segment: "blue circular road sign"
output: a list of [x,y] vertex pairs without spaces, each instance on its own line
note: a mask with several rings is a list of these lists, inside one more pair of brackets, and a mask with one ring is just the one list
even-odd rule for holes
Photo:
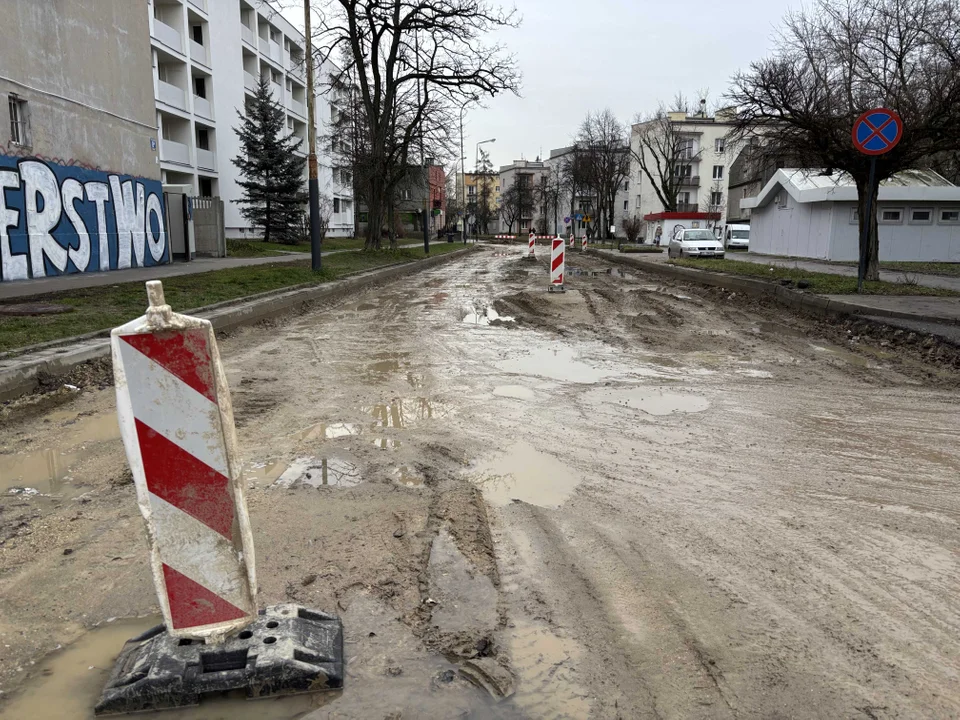
[[861,152],[865,154],[875,156],[884,154],[890,151],[900,142],[903,132],[903,121],[895,111],[885,108],[877,108],[866,112],[858,118],[853,127],[852,137],[854,146]]

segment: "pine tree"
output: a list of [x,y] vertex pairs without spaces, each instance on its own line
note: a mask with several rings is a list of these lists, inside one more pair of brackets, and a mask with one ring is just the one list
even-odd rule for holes
[[306,159],[293,152],[300,146],[301,138],[287,132],[284,109],[274,101],[266,78],[261,78],[252,106],[246,115],[238,111],[242,125],[235,129],[241,141],[241,154],[232,160],[242,177],[238,182],[244,192],[237,202],[241,207],[241,214],[253,227],[263,229],[263,240],[292,244],[302,240],[299,217],[303,212],[307,197],[304,174]]

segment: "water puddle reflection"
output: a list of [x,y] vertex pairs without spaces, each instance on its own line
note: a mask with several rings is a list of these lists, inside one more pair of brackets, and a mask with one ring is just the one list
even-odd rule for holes
[[417,488],[421,487],[425,484],[425,480],[423,476],[415,470],[407,466],[403,466],[394,470],[392,474],[395,482],[402,486],[410,488]]
[[519,679],[516,693],[511,700],[516,706],[529,713],[531,717],[568,718],[585,718],[590,716],[589,695],[578,686],[575,664],[580,656],[580,649],[573,641],[560,637],[546,626],[534,623],[520,622],[509,633],[508,644],[511,657],[511,664]]
[[481,310],[473,308],[465,308],[462,312],[461,322],[468,325],[485,326],[489,326],[496,323],[511,323],[515,322],[515,318],[507,316],[501,316],[493,307],[487,307]]
[[381,437],[373,439],[373,443],[375,447],[381,450],[395,450],[402,447],[402,441],[393,438],[385,437]]
[[[611,358],[587,358],[588,349],[579,350],[558,343],[553,346],[535,346],[524,354],[514,354],[508,358],[494,362],[496,367],[502,371],[509,373],[583,384],[593,384],[604,380],[625,379],[638,376],[649,377],[665,377],[661,370],[639,366],[635,364],[625,367],[622,361],[618,364]],[[608,352],[597,349],[596,354]]]
[[404,399],[396,398],[389,402],[361,408],[362,413],[373,416],[374,421],[371,425],[371,429],[394,428],[407,428],[425,420],[447,417],[448,411],[443,402],[427,397],[420,397],[412,399]]
[[528,443],[518,443],[511,446],[507,451],[479,464],[471,473],[473,481],[480,487],[486,499],[493,504],[504,506],[515,500],[542,507],[557,508],[564,504],[582,480],[581,476],[564,463],[553,456],[539,451]]
[[51,423],[62,427],[57,446],[39,449],[31,452],[0,455],[0,493],[24,494],[23,489],[35,489],[39,494],[74,497],[83,491],[71,485],[73,468],[92,452],[86,445],[112,441],[119,439],[119,429],[116,413],[102,415],[80,416],[75,412],[59,411],[47,415]]
[[333,455],[322,458],[299,458],[291,462],[275,482],[275,486],[288,488],[297,485],[308,485],[316,488],[325,487],[354,487],[362,482],[362,474],[360,466],[351,458],[344,455]]
[[310,427],[296,434],[299,441],[311,441],[327,439],[334,439],[360,435],[362,431],[361,426],[353,423],[334,423],[332,424],[322,423]]

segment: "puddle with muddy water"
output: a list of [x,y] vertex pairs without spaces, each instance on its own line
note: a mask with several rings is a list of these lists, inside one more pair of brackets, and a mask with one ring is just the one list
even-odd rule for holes
[[510,323],[515,322],[515,318],[507,316],[501,316],[493,307],[487,307],[479,311],[474,308],[466,308],[461,311],[462,316],[461,320],[464,324],[480,326],[488,326],[495,322]]
[[[85,634],[76,642],[53,654],[32,668],[33,676],[25,682],[24,686],[0,705],[0,720],[94,720],[93,708],[125,641],[140,634],[160,622],[159,618],[121,620],[105,624]],[[260,701],[247,701],[243,697],[206,700],[198,707],[152,714],[120,717],[152,717],[158,720],[252,720],[289,719],[301,717],[319,706],[324,696],[298,696]]]
[[575,642],[558,636],[548,627],[533,623],[521,622],[508,631],[508,645],[513,669],[518,677],[516,693],[510,702],[536,718],[587,718],[590,714],[590,705],[587,694],[578,685],[574,666],[581,653]]
[[664,377],[665,373],[661,370],[632,364],[628,367],[614,361],[609,349],[586,347],[578,350],[559,343],[536,346],[506,359],[495,361],[496,368],[506,373],[544,378],[561,381],[585,384],[593,384],[604,380],[627,379],[634,377]]
[[299,458],[291,462],[273,484],[279,487],[292,487],[296,485],[308,485],[316,488],[325,487],[354,487],[362,482],[362,473],[360,465],[351,458],[344,455],[333,455],[328,457],[318,458]]
[[385,428],[409,428],[420,422],[436,418],[444,418],[449,414],[444,402],[428,397],[420,397],[411,399],[395,399],[389,402],[361,408],[361,412],[373,417],[374,421],[370,427],[375,430]]
[[494,504],[504,506],[515,500],[542,507],[557,508],[564,504],[582,480],[581,476],[564,463],[553,456],[539,451],[529,444],[518,443],[511,446],[507,451],[481,463],[470,472],[471,478],[481,489],[485,499]]
[[603,388],[587,392],[583,397],[587,403],[619,406],[641,411],[651,416],[666,416],[679,413],[697,413],[705,411],[710,407],[710,403],[706,398],[697,395],[666,392],[660,389],[647,387],[634,387],[632,388]]
[[48,415],[52,425],[62,426],[57,447],[44,448],[25,453],[0,455],[0,493],[6,494],[14,488],[32,488],[44,494],[72,497],[80,494],[83,490],[70,485],[72,469],[91,452],[87,445],[111,441],[119,439],[119,428],[116,413],[81,417],[76,412],[60,411]]

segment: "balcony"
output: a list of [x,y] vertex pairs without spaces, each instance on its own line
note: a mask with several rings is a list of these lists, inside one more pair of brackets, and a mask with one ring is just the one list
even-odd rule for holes
[[157,80],[157,100],[169,106],[185,111],[187,108],[185,91],[179,87],[166,82],[162,80]]
[[698,205],[691,203],[678,203],[676,212],[681,213],[692,213],[699,212],[699,208]]
[[190,4],[204,12],[208,12],[207,0],[189,0]]
[[306,118],[306,112],[304,104],[292,98],[288,100],[288,109],[293,113],[303,118]]
[[258,40],[258,46],[260,50],[265,56],[269,56],[270,50],[270,42],[267,38],[259,37]]
[[160,139],[160,160],[166,162],[171,162],[189,166],[191,164],[190,159],[190,151],[187,145],[167,139]]
[[216,160],[216,153],[212,151],[198,148],[197,151],[197,168],[214,171],[217,169]]
[[256,76],[250,73],[245,71],[244,74],[244,85],[245,89],[251,92],[256,92],[258,85],[258,81]]
[[241,36],[242,40],[246,42],[255,49],[257,46],[257,38],[255,32],[248,26],[241,24]]
[[276,42],[270,41],[268,51],[269,57],[275,62],[282,67],[283,63],[283,51],[280,45]]
[[679,178],[679,185],[682,187],[700,187],[700,176],[686,176]]
[[282,87],[278,84],[271,81],[269,87],[272,98],[274,102],[283,107],[283,94]]
[[159,20],[154,19],[153,24],[153,37],[163,44],[179,53],[183,54],[183,47],[181,34],[175,29]]
[[195,114],[211,121],[215,119],[213,113],[213,107],[209,100],[196,96],[193,97],[194,109]]
[[286,68],[291,75],[303,81],[305,74],[305,69],[302,56],[297,57],[287,54],[286,57]]
[[193,61],[209,67],[210,65],[207,48],[191,39],[190,42],[190,56]]

